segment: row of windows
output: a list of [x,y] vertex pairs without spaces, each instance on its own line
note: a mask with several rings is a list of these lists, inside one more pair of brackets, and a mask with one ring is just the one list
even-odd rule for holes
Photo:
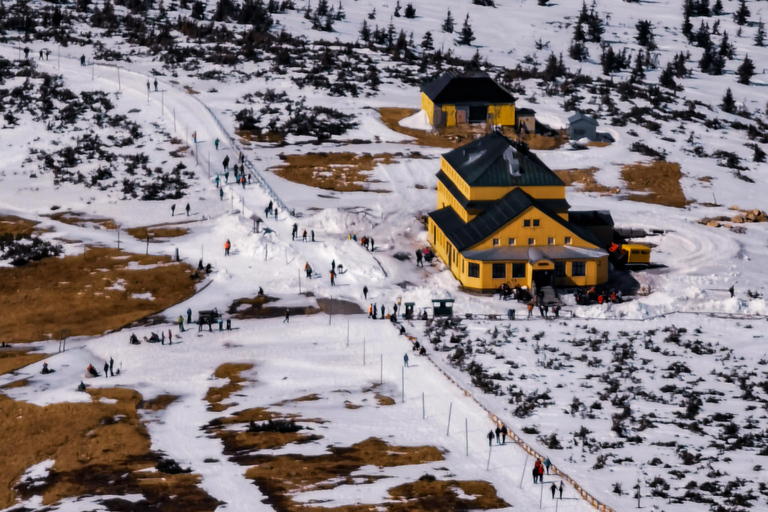
[[[582,277],[586,275],[586,262],[581,261],[571,262],[571,276],[576,277]],[[497,279],[506,278],[506,263],[494,263],[492,266],[492,278]],[[512,278],[526,278],[526,263],[512,263]],[[470,262],[468,265],[468,277],[480,278],[480,264]],[[566,266],[565,262],[555,262],[555,277],[566,277]]]
[[533,226],[534,227],[538,227],[540,224],[540,219],[524,219],[524,227],[531,227],[532,224]]
[[[556,237],[547,237],[547,245],[555,245],[556,241]],[[513,246],[517,245],[517,238],[508,238],[508,245]],[[572,237],[564,237],[564,245],[572,245]],[[492,240],[493,246],[500,246],[500,238],[493,238]],[[536,245],[536,238],[528,238],[527,241],[528,241],[527,245]]]

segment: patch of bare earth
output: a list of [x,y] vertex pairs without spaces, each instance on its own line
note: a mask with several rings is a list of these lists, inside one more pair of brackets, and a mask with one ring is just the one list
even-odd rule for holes
[[126,230],[128,234],[140,240],[148,240],[152,242],[163,242],[170,238],[180,237],[189,233],[189,228],[174,227],[166,225],[158,225],[156,226],[139,227],[131,228]]
[[635,201],[674,207],[683,208],[690,202],[685,197],[680,185],[681,173],[679,164],[657,160],[647,163],[641,163],[625,165],[622,169],[622,177],[626,183],[628,190],[648,192],[648,194],[639,194],[629,195],[627,199]]
[[214,377],[221,379],[229,379],[228,383],[220,387],[211,387],[206,395],[206,399],[209,403],[208,411],[219,412],[237,404],[222,404],[221,402],[229,398],[230,395],[242,389],[241,383],[248,380],[240,375],[241,372],[249,370],[253,368],[253,364],[247,363],[225,363],[218,367],[214,373]]
[[[109,330],[117,329],[169,307],[194,294],[194,284],[189,278],[190,267],[186,264],[176,263],[166,256],[149,256],[125,253],[116,249],[89,247],[84,255],[47,258],[18,268],[0,268],[0,307],[5,312],[0,319],[0,339],[12,342],[26,342],[51,338],[58,339],[64,330],[69,335],[97,335]],[[132,294],[151,293],[154,300],[133,298]],[[135,264],[136,268],[129,268],[129,264]]]
[[[393,154],[377,154],[373,155],[366,153],[358,154],[347,152],[341,153],[311,153],[300,155],[281,155],[284,165],[271,168],[277,175],[290,181],[327,190],[342,191],[360,191],[369,190],[366,184],[375,183],[371,178],[371,172],[378,164],[391,164],[395,162]],[[387,192],[380,190],[370,190],[374,192]]]
[[253,298],[243,298],[237,299],[228,307],[228,313],[238,319],[271,318],[283,317],[287,308],[291,316],[310,315],[319,313],[320,309],[310,306],[303,307],[297,306],[285,308],[286,307],[278,307],[264,306],[279,299],[272,297],[261,295]]
[[[423,446],[411,447],[390,445],[378,438],[370,438],[349,447],[330,446],[328,455],[308,456],[293,454],[276,456],[266,455],[256,455],[249,457],[250,463],[255,464],[246,471],[246,477],[254,480],[262,492],[268,496],[269,503],[279,511],[312,511],[316,509],[293,501],[291,494],[298,491],[306,491],[318,489],[332,489],[342,485],[355,483],[350,475],[365,465],[374,465],[380,467],[390,467],[421,464],[429,462],[444,460],[442,452],[433,446]],[[354,510],[375,510],[370,505]],[[339,508],[326,510],[345,510]]]
[[46,215],[48,217],[55,221],[61,222],[65,224],[74,225],[82,227],[94,227],[98,229],[101,228],[110,230],[114,230],[118,227],[113,219],[89,216],[83,213],[79,212],[64,211]]
[[35,363],[47,357],[47,354],[32,352],[21,349],[16,349],[0,348],[0,375],[6,374]]
[[[0,395],[0,431],[4,434],[0,448],[0,508],[11,507],[19,498],[28,499],[34,495],[42,496],[43,505],[51,505],[62,499],[88,495],[109,495],[142,494],[144,499],[134,504],[121,499],[110,499],[107,505],[111,510],[127,510],[138,511],[161,510],[171,512],[215,510],[219,503],[198,487],[199,476],[192,474],[143,473],[138,471],[154,467],[160,458],[150,450],[150,439],[136,409],[142,401],[141,395],[130,389],[117,388],[89,389],[93,401],[89,403],[61,403],[40,407]],[[56,461],[43,484],[32,487],[18,480],[26,469],[48,459]],[[99,398],[115,399],[117,403],[102,403]]]
[[455,148],[466,144],[487,133],[484,125],[466,124],[458,126],[442,128],[438,130],[426,131],[407,128],[399,125],[400,121],[416,113],[419,109],[388,107],[378,108],[381,120],[385,125],[395,132],[410,136],[416,139],[414,143],[419,145],[446,148]]
[[40,223],[11,215],[4,215],[0,217],[0,235],[11,235],[15,237],[28,237],[42,230],[35,227]]
[[519,138],[526,143],[532,150],[551,150],[559,148],[568,142],[569,136],[565,130],[559,130],[556,136],[548,136],[540,134],[525,134]]
[[247,146],[253,143],[276,143],[278,144],[284,142],[285,138],[283,134],[271,132],[258,133],[258,132],[247,130],[236,130],[236,134],[240,139],[241,143]]
[[558,170],[554,171],[559,178],[568,186],[576,184],[580,185],[579,190],[586,192],[595,192],[600,193],[615,194],[619,192],[619,188],[610,188],[598,183],[594,177],[595,172],[599,169],[595,167],[591,167],[584,169],[576,169]]

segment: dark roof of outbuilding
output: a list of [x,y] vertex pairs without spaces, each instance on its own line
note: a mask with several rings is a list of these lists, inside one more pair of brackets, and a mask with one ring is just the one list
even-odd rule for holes
[[430,217],[457,249],[463,251],[486,239],[500,228],[512,221],[531,207],[535,207],[554,221],[560,224],[580,238],[600,248],[600,242],[586,229],[569,222],[547,208],[545,204],[535,200],[519,188],[515,188],[468,223],[464,222],[462,218],[449,206],[429,213]]
[[535,110],[528,108],[516,108],[515,110],[515,114],[517,117],[530,116],[534,116],[535,114]]
[[575,211],[569,212],[569,220],[574,224],[586,227],[591,226],[596,227],[600,226],[607,227],[614,227],[614,222],[609,211],[605,210],[588,210],[586,211]]
[[580,112],[579,112],[568,118],[568,123],[573,124],[580,121],[584,121],[595,126],[598,126],[598,122],[595,119]]
[[436,79],[423,85],[420,89],[436,104],[454,104],[487,103],[495,104],[504,103],[514,103],[515,99],[510,92],[495,82],[486,72],[462,72],[455,70],[449,70],[441,75]]
[[469,186],[564,186],[562,180],[553,172],[533,153],[524,146],[519,145],[497,132],[493,132],[468,144],[446,153],[442,156]]

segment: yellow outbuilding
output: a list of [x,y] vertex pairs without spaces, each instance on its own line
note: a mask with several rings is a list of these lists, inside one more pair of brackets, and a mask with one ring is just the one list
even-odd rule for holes
[[449,70],[436,79],[421,86],[422,108],[426,113],[433,127],[447,127],[470,123],[487,123],[500,126],[515,126],[515,99],[510,92],[495,82],[486,72],[462,72],[455,70]]
[[438,180],[438,209],[428,215],[428,238],[436,253],[465,287],[478,290],[495,290],[505,283],[511,286],[592,286],[607,282],[609,264],[605,232],[612,233],[613,222],[608,212],[570,212],[565,196],[565,183],[523,144],[512,141],[497,132],[492,133],[443,155]]

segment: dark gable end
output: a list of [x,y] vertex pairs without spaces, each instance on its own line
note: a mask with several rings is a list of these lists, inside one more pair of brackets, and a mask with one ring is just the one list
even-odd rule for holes
[[429,97],[432,102],[439,105],[450,104],[460,105],[479,104],[510,104],[516,101],[512,94],[493,80],[487,73],[477,72],[463,73],[452,70],[444,73],[436,79],[422,86],[421,91]]

